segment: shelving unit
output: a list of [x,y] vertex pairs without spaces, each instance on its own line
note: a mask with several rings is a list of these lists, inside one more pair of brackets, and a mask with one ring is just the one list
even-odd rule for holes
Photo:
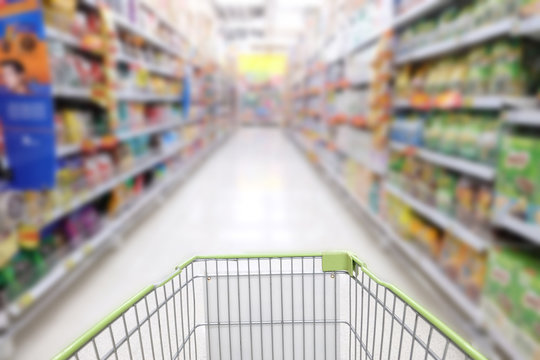
[[402,151],[409,150],[417,156],[431,163],[469,175],[484,180],[492,182],[495,178],[495,169],[491,166],[474,162],[453,156],[446,155],[425,149],[412,147],[405,144],[395,142],[391,142],[389,147],[397,151]]
[[540,109],[536,108],[524,108],[526,109],[515,110],[506,112],[505,117],[505,123],[513,125],[521,125],[531,127],[540,127]]
[[152,64],[140,59],[124,54],[118,54],[115,58],[118,63],[124,63],[141,67],[148,70],[150,72],[155,74],[173,78],[182,80],[183,76],[179,75],[173,70],[165,69],[157,65]]
[[389,193],[399,198],[420,214],[439,226],[443,229],[460,236],[458,237],[473,248],[479,251],[483,251],[487,249],[490,243],[473,232],[468,230],[466,226],[451,218],[435,208],[421,202],[400,189],[386,182],[385,186]]
[[[158,199],[171,190],[175,184],[189,176],[196,166],[200,163],[226,139],[222,138],[212,146],[208,148],[168,176],[138,198],[127,204],[119,216],[104,223],[98,233],[75,249],[61,260],[42,280],[23,294],[15,301],[9,305],[8,310],[9,314],[16,318],[22,317],[25,324],[30,320],[24,316],[43,298],[52,296],[50,290],[55,289],[59,283],[70,277],[77,267],[91,263],[97,260],[95,253],[113,244],[125,231],[133,226],[138,213],[142,213]],[[15,332],[19,330],[21,326],[17,322],[11,330]]]
[[457,104],[454,106],[437,106],[437,104],[431,104],[428,106],[416,106],[407,99],[399,98],[395,100],[393,105],[397,109],[412,109],[421,111],[440,110],[458,110],[465,109],[488,110],[502,110],[506,108],[527,108],[532,107],[538,104],[538,100],[534,98],[526,97],[494,96],[468,96],[462,99],[461,104]]
[[[66,240],[54,251],[43,255],[44,269],[34,270],[36,277],[17,285],[16,290],[1,288],[7,305],[0,307],[1,318],[8,318],[7,327],[0,323],[0,348],[47,308],[48,304],[107,251],[116,241],[137,224],[138,217],[161,201],[215,149],[224,142],[232,129],[233,103],[228,100],[234,91],[230,79],[221,75],[222,69],[214,64],[192,63],[194,49],[172,23],[150,6],[139,2],[135,4],[154,16],[159,26],[155,34],[133,19],[116,12],[113,8],[90,0],[79,0],[79,6],[87,16],[96,15],[103,33],[89,35],[100,38],[99,46],[89,47],[81,31],[69,31],[46,25],[46,38],[71,56],[63,54],[51,60],[53,84],[51,94],[60,121],[59,111],[71,110],[71,121],[87,121],[85,130],[74,140],[59,136],[55,154],[59,163],[69,162],[82,164],[91,156],[109,156],[111,161],[109,176],[86,180],[83,187],[75,189],[52,189],[47,193],[56,204],[42,211],[32,221],[38,230],[38,246],[41,246],[41,232],[77,216],[84,209],[92,208],[97,218],[97,229],[92,235],[86,234],[72,242]],[[76,63],[86,67],[95,66],[102,76],[97,83],[94,78],[73,80],[56,74],[54,70],[63,70],[61,61]],[[192,88],[190,105],[197,110],[188,114],[183,106],[188,102],[183,88],[188,80]],[[110,207],[110,200],[120,188],[126,193],[118,201],[117,208]],[[127,51],[119,32],[131,39],[136,38]],[[146,82],[129,78],[134,71],[141,71]],[[119,159],[125,151],[130,153],[129,162],[113,158],[113,150]],[[107,201],[106,209],[98,208],[96,203]],[[125,184],[140,183],[135,191]],[[165,29],[168,36],[157,36]],[[128,74],[119,82],[117,76]],[[113,18],[112,23],[106,20],[109,14]],[[159,79],[150,84],[149,77]],[[82,169],[79,176],[88,177]],[[119,107],[126,106],[120,116]],[[85,111],[84,116],[73,115]]]
[[395,63],[399,65],[415,61],[423,60],[438,56],[440,56],[484,42],[505,35],[510,34],[516,21],[515,17],[509,17],[470,31],[456,38],[440,41],[433,44],[424,45],[418,49],[412,50],[404,54],[398,54],[396,58]]
[[510,215],[502,215],[495,215],[494,224],[499,227],[506,229],[519,235],[535,244],[540,245],[540,226],[533,225],[527,224],[523,221],[516,218]]
[[[459,216],[449,215],[394,184],[394,170],[405,163],[409,166],[407,176],[402,179],[410,183],[420,180],[420,167],[444,172],[461,189],[471,185],[491,193],[491,209],[494,209],[495,188],[500,182],[499,163],[486,146],[482,155],[472,154],[467,159],[449,151],[444,153],[395,141],[386,141],[385,146],[392,156],[402,156],[388,169],[377,171],[369,164],[362,164],[360,169],[352,166],[353,152],[368,154],[371,150],[367,142],[358,142],[349,150],[334,140],[347,122],[326,123],[330,114],[323,111],[321,119],[314,119],[309,112],[302,111],[307,106],[301,97],[294,102],[294,123],[290,128],[290,137],[313,164],[346,195],[347,202],[353,203],[387,243],[396,248],[432,282],[435,288],[475,325],[477,333],[489,333],[488,352],[498,349],[510,358],[523,359],[523,356],[510,339],[502,339],[502,335],[486,321],[483,306],[468,297],[463,285],[447,276],[442,268],[427,252],[415,245],[418,239],[408,241],[399,236],[385,217],[385,209],[390,206],[388,196],[427,224],[444,234],[440,241],[454,241],[462,244],[479,256],[490,256],[501,243],[501,236],[510,236],[509,241],[525,245],[540,245],[540,227],[508,214],[474,213],[474,219],[461,222]],[[315,64],[325,63],[333,77],[350,84],[340,92],[351,91],[358,82],[358,88],[371,85],[374,63],[351,57],[368,54],[390,29],[395,37],[391,52],[393,68],[389,71],[392,81],[389,87],[402,86],[389,92],[390,104],[398,120],[411,121],[411,126],[398,136],[390,130],[392,139],[414,142],[416,122],[439,121],[436,115],[445,112],[470,115],[472,121],[501,120],[496,132],[497,138],[512,132],[516,127],[523,133],[540,125],[540,99],[532,88],[511,93],[527,95],[504,95],[503,90],[496,94],[492,84],[480,90],[465,90],[462,94],[445,83],[439,67],[436,85],[433,73],[433,84],[423,85],[421,72],[431,70],[428,65],[435,67],[446,57],[461,61],[479,46],[521,37],[540,39],[540,16],[524,18],[515,5],[512,11],[493,10],[498,14],[489,18],[480,16],[476,27],[472,12],[472,6],[486,6],[483,2],[471,3],[471,12],[459,13],[458,4],[445,0],[426,0],[414,2],[403,12],[393,11],[391,19],[378,19],[379,29],[368,28],[370,36],[355,35],[356,47],[343,46],[343,52],[336,56],[322,55],[324,49],[315,50],[305,63],[306,71],[297,75],[291,85],[297,94],[309,89],[315,73],[312,69]],[[359,93],[353,97],[363,108],[355,107],[364,119],[371,113],[378,113],[382,122],[392,122],[373,109],[374,99]],[[339,68],[353,59],[358,69],[358,59],[365,68],[363,73],[353,72],[354,78],[347,78]],[[338,38],[346,44],[347,28],[341,25],[335,31],[343,33],[325,35],[327,48]],[[357,10],[367,25],[376,2],[364,2]],[[321,101],[331,105],[311,101],[310,106],[327,107],[339,114],[343,109],[332,103],[334,96],[325,96]],[[407,30],[429,16],[440,16],[436,24],[422,24],[434,28]],[[402,85],[406,76],[400,77],[399,69],[409,69],[407,77],[411,90]],[[343,23],[357,21],[353,10],[344,15]],[[452,202],[456,213],[463,217],[459,210],[456,198]],[[434,93],[435,86],[441,86],[446,92]],[[473,198],[472,203],[476,209],[476,202],[488,199]],[[348,188],[348,184],[355,184],[354,192]],[[373,204],[373,197],[379,198],[378,205]],[[374,208],[381,209],[382,215],[375,213]],[[458,18],[464,14],[469,15],[467,19]],[[378,140],[383,143],[382,136],[380,132]],[[366,161],[373,164],[373,157]],[[435,184],[431,177],[428,184]]]
[[[379,231],[385,239],[389,240],[395,246],[417,267],[428,280],[438,287],[453,304],[475,324],[479,326],[484,322],[483,314],[478,304],[469,299],[458,286],[450,280],[446,274],[427,256],[408,241],[400,237],[379,215],[374,213],[371,209],[361,202],[340,177],[336,175],[334,171],[322,162],[317,162],[309,161],[326,176],[332,180],[342,193],[346,194],[347,200],[351,203],[367,217]],[[428,212],[433,210],[410,197],[402,192],[398,189],[387,184],[387,188],[395,194],[398,194],[412,203],[417,204],[418,208],[423,208],[429,216],[444,224],[448,225],[452,221],[440,214]],[[293,132],[288,135],[300,151],[305,154],[311,153],[298,139],[297,135]],[[475,245],[482,247],[486,245],[482,243],[475,243]],[[479,240],[470,240],[474,242]]]
[[407,25],[416,20],[427,14],[436,10],[447,4],[450,0],[425,0],[415,5],[410,9],[396,16],[393,22],[393,27],[398,28]]

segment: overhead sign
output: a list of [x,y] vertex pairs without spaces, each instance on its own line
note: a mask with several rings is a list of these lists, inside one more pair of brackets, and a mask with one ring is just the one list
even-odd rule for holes
[[285,74],[287,67],[287,56],[283,54],[267,54],[251,53],[249,54],[242,54],[237,57],[237,70],[240,74],[252,79],[259,81],[266,81],[273,78],[282,76]]

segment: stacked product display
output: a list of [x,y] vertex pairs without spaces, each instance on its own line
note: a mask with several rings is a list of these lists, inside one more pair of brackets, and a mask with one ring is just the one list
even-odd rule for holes
[[45,190],[3,192],[1,198],[9,215],[2,218],[2,229],[0,266],[0,333],[11,337],[36,314],[62,284],[67,283],[106,251],[115,241],[136,224],[136,218],[189,173],[230,132],[234,89],[216,66],[190,63],[192,49],[171,23],[148,5],[135,0],[113,1],[98,5],[90,1],[44,1],[48,57],[52,80],[56,150],[56,182],[53,188]]
[[[323,103],[309,105],[332,109],[318,122],[306,115],[307,102],[301,97],[314,75],[309,69],[292,85],[294,118],[291,122],[291,137],[359,208],[379,235],[388,240],[420,270],[452,305],[458,315],[474,324],[480,339],[485,331],[491,341],[486,353],[499,352],[516,359],[536,359],[540,353],[539,319],[540,283],[540,166],[540,138],[535,130],[540,124],[540,58],[538,38],[540,34],[540,2],[531,0],[447,1],[395,1],[390,21],[381,21],[375,36],[345,47],[340,55],[325,62],[333,81],[339,80],[345,90],[334,87]],[[381,2],[369,1],[358,6],[349,23],[355,23],[361,15],[369,13]],[[383,162],[374,150],[389,154]],[[319,131],[324,125],[332,131]]]

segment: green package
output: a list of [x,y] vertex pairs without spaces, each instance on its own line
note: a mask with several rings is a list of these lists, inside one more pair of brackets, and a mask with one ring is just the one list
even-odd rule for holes
[[489,46],[482,46],[472,50],[467,57],[468,68],[466,92],[471,95],[481,95],[486,94],[489,90],[489,83],[492,72],[492,67],[493,63]]
[[520,96],[526,94],[526,81],[527,75],[523,61],[524,47],[523,42],[517,39],[507,39],[496,42],[493,48],[493,61],[492,82],[490,88],[490,92],[494,94],[513,96]]
[[459,116],[452,115],[447,122],[447,127],[444,134],[445,143],[445,147],[444,152],[450,155],[458,154],[459,145],[459,141],[460,135],[462,131],[464,123],[462,118]]
[[462,114],[461,117],[461,129],[459,139],[458,154],[463,157],[468,159],[475,160],[479,157],[479,148],[477,142],[481,134],[482,128],[482,124],[477,117],[473,116],[469,114]]
[[490,164],[490,165],[495,164],[497,157],[498,146],[500,135],[501,122],[498,115],[487,115],[482,118],[482,126],[480,135],[477,140],[477,144],[479,152],[478,155],[478,160],[483,163]]
[[525,218],[534,195],[538,193],[538,182],[540,178],[540,167],[533,161],[540,153],[537,149],[539,147],[537,139],[530,137],[515,135],[508,135],[502,139],[498,164],[496,188],[496,208],[497,212],[511,213],[517,217]]
[[[537,260],[534,264],[530,256],[525,259],[530,264],[520,271],[518,277],[518,285],[517,294],[519,302],[518,313],[518,322],[521,328],[527,335],[531,337],[532,343],[540,344],[540,265]],[[527,348],[531,348],[535,346],[528,346],[524,344],[523,347]]]
[[456,188],[456,184],[457,180],[455,176],[447,171],[443,169],[437,168],[437,179],[436,202],[437,208],[446,213],[453,216],[454,206],[454,196]]
[[488,259],[488,267],[484,290],[484,297],[496,305],[505,315],[509,319],[513,322],[518,323],[520,316],[518,297],[519,292],[518,275],[524,265],[524,259],[522,254],[509,248],[503,247],[495,247],[490,253]]

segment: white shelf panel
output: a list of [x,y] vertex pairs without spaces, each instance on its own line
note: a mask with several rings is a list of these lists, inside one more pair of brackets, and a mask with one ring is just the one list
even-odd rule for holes
[[487,329],[489,334],[493,341],[495,345],[503,351],[510,359],[515,360],[527,360],[510,342],[501,332],[491,326],[487,327]]
[[483,324],[483,313],[479,305],[472,301],[456,283],[452,281],[435,262],[416,248],[413,244],[402,238],[389,226],[384,226],[389,239],[406,255],[410,258],[429,279],[464,313],[478,325]]
[[170,45],[162,41],[153,35],[143,30],[138,26],[133,24],[127,19],[123,16],[117,13],[114,13],[114,20],[117,25],[118,26],[145,39],[149,43],[163,51],[168,53],[174,56],[181,57],[183,56],[176,50],[172,49]]
[[465,225],[443,213],[437,209],[418,200],[392,184],[385,183],[385,188],[393,195],[399,198],[422,216],[428,219],[443,229],[450,232],[459,237],[459,239],[478,251],[485,251],[489,246],[489,241],[469,230]]
[[87,88],[83,88],[66,86],[53,86],[53,96],[61,98],[69,99],[82,100],[92,100],[92,94],[91,89]]
[[425,0],[419,3],[421,4],[415,6],[409,10],[397,16],[394,22],[394,28],[402,27],[422,17],[426,14],[441,7],[450,1],[448,0]]
[[533,127],[540,127],[540,109],[536,109],[532,108],[533,109],[524,109],[509,111],[505,115],[505,122],[508,124],[521,125]]
[[159,65],[156,65],[137,58],[135,57],[124,54],[117,54],[115,58],[116,62],[120,63],[131,64],[135,64],[139,66],[148,70],[148,71],[158,75],[180,79],[183,76],[180,76],[173,71],[172,70],[168,70]]
[[57,209],[43,220],[43,226],[59,219],[87,203],[98,198],[123,182],[153,167],[166,159],[185,147],[185,146],[179,144],[164,151],[160,154],[151,156],[147,159],[143,160],[132,169],[115,177],[91,190],[85,195],[75,199],[67,206],[61,209]]
[[399,53],[396,57],[396,64],[403,64],[408,62],[421,60],[446,54],[476,44],[507,34],[510,34],[515,24],[515,18],[506,18],[483,26],[479,28],[476,28],[456,38],[440,41],[418,48],[400,56]]
[[433,283],[439,287],[441,291],[443,291],[467,316],[473,320],[476,325],[481,325],[483,322],[483,313],[479,305],[472,301],[457,284],[452,281],[431,259],[424,257],[421,262],[421,266],[424,272],[433,279]]
[[[156,125],[142,129],[127,132],[115,135],[120,141],[124,141],[133,138],[145,135],[149,135],[155,133],[168,130],[177,127],[188,124],[190,121],[176,121],[172,122],[168,122],[163,124]],[[62,157],[72,155],[78,153],[82,151],[82,145],[73,144],[75,145],[61,145],[57,147],[57,156]],[[99,143],[99,139],[96,139],[92,142]]]
[[536,225],[528,224],[521,220],[509,215],[502,215],[502,214],[495,217],[494,224],[498,226],[506,229],[514,233],[519,235],[528,240],[540,246],[540,225]]
[[[452,156],[442,154],[432,151],[420,148],[415,148],[417,156],[425,160],[437,165],[457,171],[461,173],[470,175],[476,178],[488,181],[494,181],[495,177],[495,169],[488,165],[478,163]],[[410,146],[394,142],[393,142],[389,144],[393,150],[402,151]]]
[[152,94],[137,92],[133,92],[121,91],[117,93],[117,99],[121,101],[147,102],[180,102],[181,98],[181,95],[166,95]]
[[427,205],[411,196],[407,193],[395,186],[388,183],[386,183],[385,186],[388,191],[393,195],[399,198],[406,203],[418,213],[426,218],[431,220],[435,224],[444,229],[448,228],[450,223],[450,219],[439,211],[431,206]]
[[520,35],[536,37],[540,37],[540,16],[534,16],[529,18],[518,21],[516,28],[516,33]]
[[56,156],[60,158],[63,157],[75,154],[81,151],[81,145],[61,145],[56,147]]
[[76,249],[64,258],[40,281],[8,306],[8,311],[12,317],[17,318],[30,308],[41,298],[45,296],[60,282],[65,278],[77,267],[85,261],[89,261],[92,254],[112,241],[121,229],[125,227],[137,213],[147,206],[156,199],[158,195],[185,175],[197,162],[214,148],[214,144],[190,160],[184,165],[131,203],[126,205],[126,209],[117,217],[105,223],[100,231],[90,239],[82,244]]
[[124,141],[133,138],[141,136],[148,135],[168,130],[177,127],[187,124],[185,121],[170,121],[165,123],[152,126],[141,129],[118,134],[116,135],[119,140]]
[[[454,109],[469,109],[496,110],[500,110],[505,107],[522,108],[535,106],[538,102],[537,98],[531,97],[503,96],[495,95],[484,95],[482,96],[469,96],[465,97],[461,106],[451,108]],[[431,106],[426,109],[413,106],[408,99],[402,98],[396,98],[393,103],[394,108],[399,109],[414,109],[422,111],[437,109],[445,110],[444,107]]]
[[46,26],[45,30],[47,38],[53,40],[59,41],[63,43],[72,47],[82,49],[80,42],[76,37],[70,34],[50,26]]

